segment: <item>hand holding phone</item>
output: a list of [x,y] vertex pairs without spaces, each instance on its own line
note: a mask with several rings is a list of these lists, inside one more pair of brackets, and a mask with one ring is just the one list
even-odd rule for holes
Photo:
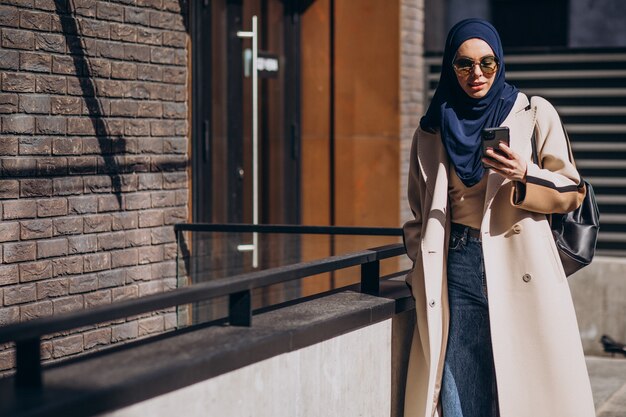
[[[494,159],[486,153],[487,149],[491,148],[495,152],[499,154],[508,158],[500,149],[498,145],[502,142],[509,146],[510,142],[509,129],[508,127],[497,127],[495,128],[489,128],[483,129],[481,134],[482,144],[482,148],[483,156],[486,158]],[[490,168],[490,167],[483,163],[484,168]]]

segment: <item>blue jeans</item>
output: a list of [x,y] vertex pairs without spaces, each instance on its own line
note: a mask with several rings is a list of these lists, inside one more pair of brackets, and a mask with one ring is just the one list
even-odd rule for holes
[[481,240],[467,235],[467,227],[463,230],[454,227],[451,233],[447,264],[447,275],[450,315],[449,333],[443,373],[441,396],[443,417],[498,417],[497,391],[489,323],[489,315]]

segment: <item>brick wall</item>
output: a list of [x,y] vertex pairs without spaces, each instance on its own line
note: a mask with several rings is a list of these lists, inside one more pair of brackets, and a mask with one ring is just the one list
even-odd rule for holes
[[[0,296],[0,325],[92,307],[167,290],[175,286],[175,238],[171,224],[187,220],[188,183],[187,178],[187,35],[180,0],[3,0],[0,5]],[[132,319],[51,338],[43,343],[42,352],[44,359],[56,359],[174,327],[176,318],[174,311]],[[0,371],[13,368],[14,362],[11,346],[0,346]]]

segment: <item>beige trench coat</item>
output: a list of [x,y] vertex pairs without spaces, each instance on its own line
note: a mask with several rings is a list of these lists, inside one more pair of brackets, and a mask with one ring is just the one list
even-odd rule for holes
[[[542,169],[529,161],[526,186],[516,184],[489,170],[481,232],[488,292],[491,332],[501,417],[595,417],[591,390],[569,287],[544,213],[570,211],[580,204],[585,192],[577,187],[580,175],[569,161],[569,151],[558,114],[546,100],[536,96],[531,107],[526,96],[520,93],[512,110],[502,125],[510,128],[511,149],[531,161],[531,133],[535,125]],[[439,136],[417,129],[411,151],[408,196],[415,218],[404,225],[405,246],[415,265],[406,278],[416,300],[417,321],[411,348],[405,400],[405,417],[441,416],[439,398],[449,319],[446,280],[446,259],[450,220],[448,200],[448,158]]]

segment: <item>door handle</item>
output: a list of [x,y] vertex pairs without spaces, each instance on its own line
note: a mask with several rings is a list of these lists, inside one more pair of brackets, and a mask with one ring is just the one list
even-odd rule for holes
[[[252,141],[252,195],[253,225],[259,224],[259,162],[258,113],[259,115],[258,100],[258,22],[257,16],[252,16],[252,31],[238,31],[236,35],[240,38],[251,38],[252,42]],[[252,264],[253,268],[258,268],[258,258],[259,252],[258,233],[253,231],[253,241],[251,245],[238,245],[239,251],[252,251]]]

